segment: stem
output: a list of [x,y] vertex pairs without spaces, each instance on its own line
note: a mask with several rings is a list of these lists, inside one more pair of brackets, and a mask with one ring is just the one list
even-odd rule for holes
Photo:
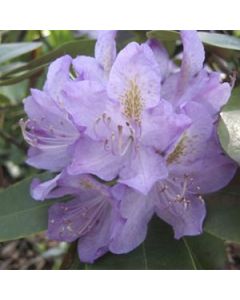
[[25,152],[26,148],[25,150],[25,146],[17,141],[16,140],[16,139],[11,136],[3,131],[3,130],[0,129],[0,137],[1,137],[6,141],[12,144],[13,144],[21,150]]

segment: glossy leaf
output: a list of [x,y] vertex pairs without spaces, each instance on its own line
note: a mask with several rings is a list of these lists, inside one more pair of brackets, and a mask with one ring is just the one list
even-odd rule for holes
[[24,66],[23,66],[5,74],[5,76],[9,76],[9,75],[21,72],[28,70],[32,70],[41,66],[43,66],[49,63],[62,55],[68,54],[72,56],[81,55],[90,55],[92,54],[94,49],[95,41],[89,40],[76,40],[78,41],[74,41],[66,43],[57,48],[50,52],[30,62]]
[[238,87],[233,91],[230,99],[227,105],[223,109],[220,115],[221,117],[219,124],[218,131],[219,136],[221,144],[226,153],[233,159],[240,164],[240,88]]
[[[24,237],[47,229],[48,207],[53,204],[53,200],[46,201],[42,202],[40,201],[36,201],[31,198],[29,190],[31,181],[32,181],[33,177],[30,177],[4,190],[0,191],[0,241],[12,240]],[[41,175],[35,175],[34,177],[45,179],[50,178],[46,173]]]
[[19,82],[29,78],[34,75],[38,74],[39,72],[43,71],[44,67],[48,66],[47,65],[47,64],[40,66],[33,69],[27,72],[25,72],[20,75],[11,77],[10,79],[7,79],[0,81],[0,86],[12,85],[13,84],[19,83]]
[[205,231],[215,236],[224,240],[229,240],[240,244],[240,176],[239,171],[231,183],[224,189],[207,197],[206,196],[207,210],[207,216],[204,227]]
[[225,34],[214,33],[204,32],[198,32],[200,39],[207,45],[218,47],[226,49],[235,50],[240,50],[240,39],[236,37],[227,35]]
[[[208,46],[211,46],[215,48],[220,48],[230,50],[240,50],[240,39],[236,37],[227,35],[225,34],[214,33],[204,32],[198,31],[198,33],[199,37],[204,44]],[[154,38],[162,42],[176,42],[176,40],[180,39],[180,35],[179,32],[175,31],[167,30],[155,30],[147,32],[147,36],[149,38]]]
[[22,42],[20,43],[10,43],[0,44],[0,63],[10,60],[24,54],[32,51],[40,47],[41,47],[42,43],[38,42]]
[[188,244],[190,250],[194,259],[196,260],[197,269],[208,270],[217,270],[225,268],[227,259],[226,254],[226,249],[225,242],[221,239],[207,233],[203,233],[202,235],[198,236],[185,238],[185,240]]
[[23,62],[14,62],[12,63],[11,63],[0,66],[0,77],[1,77],[5,75],[5,73],[9,73],[9,72],[14,70],[27,64]]

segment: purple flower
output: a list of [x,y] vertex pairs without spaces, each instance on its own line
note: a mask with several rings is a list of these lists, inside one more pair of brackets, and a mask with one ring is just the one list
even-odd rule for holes
[[[199,235],[202,231],[202,227],[206,212],[203,195],[216,191],[227,185],[234,175],[237,168],[236,164],[224,155],[218,140],[216,132],[216,120],[221,107],[227,102],[230,92],[230,86],[226,83],[219,83],[219,74],[215,72],[209,74],[202,69],[204,57],[203,48],[195,32],[182,32],[184,48],[183,61],[179,72],[167,77],[163,83],[164,94],[166,90],[166,85],[169,93],[169,99],[165,93],[166,100],[174,104],[175,110],[185,114],[192,120],[192,124],[185,131],[176,143],[166,151],[164,156],[168,167],[168,177],[158,181],[146,196],[123,185],[119,184],[113,188],[114,197],[120,202],[120,212],[129,220],[120,228],[119,237],[112,245],[112,250],[118,253],[124,253],[130,251],[142,242],[145,238],[147,230],[147,225],[154,212],[162,219],[172,226],[177,239],[187,235]],[[124,234],[129,232],[134,222],[136,231],[129,241]]]
[[[82,261],[92,262],[109,250],[114,253],[126,253],[137,247],[146,238],[148,222],[155,213],[173,227],[176,239],[186,235],[196,235],[201,233],[206,211],[203,198],[205,194],[213,192],[225,186],[232,178],[236,170],[236,165],[223,154],[216,133],[216,124],[221,107],[227,102],[231,89],[228,83],[221,83],[219,73],[206,71],[203,66],[204,58],[204,49],[195,31],[181,31],[183,46],[183,57],[180,70],[172,63],[166,51],[161,44],[153,40],[140,45],[134,42],[129,44],[116,55],[115,31],[100,32],[95,50],[95,57],[80,56],[74,59],[67,55],[60,58],[51,64],[43,92],[33,90],[31,97],[26,100],[25,108],[30,120],[22,124],[24,135],[31,146],[28,162],[37,167],[61,172],[55,178],[44,183],[35,180],[32,185],[32,195],[36,200],[71,195],[74,199],[68,202],[55,204],[49,210],[48,236],[53,239],[69,241],[79,240],[79,254]],[[115,180],[117,184],[110,188],[94,179],[91,174],[105,181]],[[69,75],[71,64],[77,77],[72,79]]]
[[155,213],[163,220],[173,226],[175,238],[178,239],[184,236],[188,236],[201,234],[204,219],[206,214],[206,210],[204,202],[204,195],[218,190],[228,184],[234,175],[236,170],[236,164],[226,157],[222,151],[216,136],[211,133],[212,125],[210,116],[206,114],[207,112],[198,105],[188,105],[188,116],[195,115],[195,121],[179,141],[166,155],[169,173],[167,178],[156,182],[147,196],[122,184],[118,184],[113,187],[113,194],[119,203],[119,207],[120,213],[125,220],[118,228],[117,237],[113,242],[111,246],[111,251],[115,253],[127,253],[135,248],[144,241],[147,233],[147,226],[153,215]]
[[216,118],[224,104],[226,104],[230,96],[231,88],[228,83],[222,83],[221,80],[220,73],[216,72],[209,72],[205,70],[203,64],[205,56],[204,53],[204,49],[196,31],[182,31],[181,36],[183,44],[183,57],[180,70],[177,73],[176,70],[166,78],[162,85],[161,94],[162,97],[172,103],[176,109],[183,108],[188,102],[193,101],[205,106],[209,114]]
[[[24,102],[24,108],[29,118],[25,123],[22,119],[20,122],[24,138],[31,147],[29,148],[27,163],[37,168],[45,169],[53,171],[59,171],[69,163],[71,158],[71,147],[80,136],[83,129],[75,125],[72,120],[71,117],[63,107],[59,93],[59,88],[67,78],[68,74],[64,77],[59,76],[60,72],[56,73],[54,71],[54,65],[49,68],[47,83],[46,83],[43,92],[32,88],[31,95]],[[65,57],[64,62],[61,58],[54,63],[61,61],[61,68],[63,68],[70,65],[69,57]],[[53,82],[53,76],[58,76],[57,82]]]
[[57,203],[52,205],[49,210],[48,228],[47,235],[49,239],[70,242],[78,240],[78,251],[81,261],[91,263],[108,251],[115,236],[116,229],[123,221],[116,208],[116,204],[110,192],[110,188],[94,180],[91,176],[85,175],[73,176],[69,175],[64,171],[53,179],[43,183],[37,180],[32,183],[32,196],[37,200],[56,198],[66,195],[70,195],[73,199],[65,203]]
[[[73,61],[73,65],[79,77],[74,81],[67,81],[62,92],[63,105],[79,127],[85,127],[84,135],[81,136],[75,145],[72,162],[68,167],[69,174],[75,175],[88,173],[93,174],[106,181],[111,180],[118,177],[118,181],[136,189],[146,194],[157,180],[167,177],[168,173],[165,162],[160,154],[165,152],[168,147],[173,144],[190,124],[190,119],[184,115],[173,111],[171,104],[160,98],[160,86],[161,78],[158,64],[150,47],[144,44],[130,43],[117,56],[112,66],[107,80],[104,79],[104,64],[100,65],[96,59],[87,57],[78,57]],[[111,53],[111,59],[104,58],[103,52],[97,49],[102,45],[97,42],[96,53],[101,53],[98,57],[98,61],[112,61],[113,51],[108,51],[107,54]],[[53,67],[58,68],[57,64]]]

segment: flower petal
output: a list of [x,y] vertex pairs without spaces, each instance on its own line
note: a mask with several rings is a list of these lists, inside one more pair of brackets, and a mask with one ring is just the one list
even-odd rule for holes
[[157,62],[158,62],[160,70],[161,78],[163,80],[168,76],[172,65],[172,63],[170,59],[167,51],[161,43],[156,40],[152,39],[151,39],[147,41],[147,45],[150,47],[153,52]]
[[110,98],[123,104],[125,111],[128,109],[127,105],[133,104],[135,112],[138,108],[145,107],[145,108],[154,107],[160,100],[160,86],[161,78],[158,64],[150,47],[145,44],[142,45],[132,42],[125,47],[118,55],[113,65],[109,76],[108,87],[108,91]]
[[87,56],[77,56],[72,62],[73,67],[77,75],[77,79],[80,80],[84,80],[97,81],[101,83],[104,83],[104,73],[101,67],[96,60],[97,59]]
[[167,194],[161,191],[161,187],[160,189],[156,187],[156,212],[159,217],[173,227],[174,231],[175,238],[179,239],[184,236],[188,236],[197,235],[202,233],[202,228],[204,217],[205,219],[206,211],[205,205],[202,199],[198,195],[190,194],[186,194],[184,201],[179,201],[174,198],[169,197]]
[[67,136],[69,137],[78,135],[78,131],[66,112],[66,111],[61,108],[50,98],[48,94],[39,90],[35,89],[31,89],[31,96],[24,100],[24,109],[30,119],[35,123],[34,125],[38,126],[42,130],[46,131],[49,135],[53,134],[61,136]]
[[120,214],[125,220],[119,227],[110,245],[110,251],[117,254],[126,253],[133,250],[143,242],[146,237],[148,224],[154,212],[154,205],[150,195],[146,196],[122,184],[118,184],[112,188],[112,192],[114,197],[120,204]]
[[52,179],[44,182],[42,182],[38,179],[34,179],[31,184],[31,195],[35,200],[39,200],[41,201],[46,199],[50,199],[57,198],[67,195],[79,195],[80,190],[82,195],[85,193],[85,190],[92,189],[97,189],[99,184],[95,181],[90,176],[86,175],[70,176],[65,170],[59,174]]
[[63,103],[66,110],[72,117],[74,121],[78,126],[82,126],[86,128],[85,134],[89,135],[92,138],[96,138],[95,129],[98,120],[103,114],[106,109],[108,97],[105,90],[102,85],[94,81],[83,80],[85,81],[74,82],[70,82],[66,84],[62,93],[63,97]]
[[56,102],[61,104],[61,95],[59,95],[65,83],[70,80],[70,67],[72,60],[72,59],[69,55],[65,55],[61,57],[60,57],[50,64],[47,75],[47,79],[44,86],[44,91],[46,91],[52,98]]
[[111,242],[114,223],[117,223],[118,221],[113,211],[109,205],[105,210],[104,214],[100,220],[99,224],[91,231],[83,237],[79,239],[78,246],[78,250],[80,261],[88,263],[93,263],[97,259],[109,251],[109,246]]
[[216,133],[215,132],[215,137],[213,134],[207,145],[207,150],[202,160],[199,161],[193,166],[192,171],[193,185],[199,189],[199,193],[203,194],[207,193],[211,193],[216,191],[226,186],[231,180],[235,174],[238,167],[236,163],[226,156],[223,152],[221,147]]
[[179,89],[178,94],[179,95],[183,92],[189,82],[190,79],[195,75],[203,68],[203,64],[205,57],[205,55],[203,45],[198,36],[198,35],[197,31],[191,30],[187,30],[189,31],[181,31],[181,35],[183,46],[183,56],[180,73],[180,77],[178,88]]
[[191,119],[184,114],[176,114],[173,110],[172,105],[166,101],[162,100],[159,105],[150,110],[145,111],[143,115],[143,120],[141,128],[141,139],[142,143],[146,146],[153,146],[159,153],[163,153],[176,141],[191,124]]
[[195,102],[189,102],[185,107],[183,111],[185,111],[186,115],[192,119],[192,123],[190,127],[186,130],[181,138],[169,152],[167,159],[169,170],[182,174],[191,169],[192,164],[198,160],[201,160],[205,153],[207,148],[208,142],[213,130],[213,121],[208,112],[203,106]]
[[120,172],[120,176],[118,182],[125,184],[137,190],[145,195],[150,191],[153,185],[157,180],[163,179],[168,176],[168,171],[164,161],[162,157],[158,154],[150,147],[141,147],[137,149],[136,155],[132,154],[131,158],[132,158],[128,165]]
[[205,70],[202,70],[197,76],[192,79],[189,85],[184,94],[178,101],[178,105],[184,106],[187,103],[191,101],[195,101],[205,106],[210,114],[214,116],[219,112],[223,105],[225,105],[229,98],[231,93],[231,89],[230,85],[226,82],[221,84],[220,74],[216,72],[209,73]]
[[31,91],[32,95],[25,100],[24,105],[25,110],[30,119],[26,122],[21,121],[20,123],[25,140],[32,146],[28,153],[27,163],[38,168],[47,169],[53,171],[57,171],[66,166],[70,160],[71,147],[81,134],[73,123],[69,118],[67,112],[59,108],[55,102],[44,92],[32,89]]
[[94,141],[86,137],[80,139],[76,144],[72,162],[68,169],[69,174],[74,175],[82,174],[86,173],[95,175],[106,181],[112,180],[117,176],[119,171],[122,167],[122,157],[117,156],[112,154],[111,151],[104,150],[104,142],[100,142]]
[[101,219],[105,220],[105,211],[108,206],[108,202],[103,199],[102,198],[98,191],[89,190],[88,197],[83,198],[81,195],[73,200],[69,201],[66,203],[57,203],[50,207],[49,212],[48,232],[48,236],[50,239],[71,242],[87,234],[96,226],[97,226]]
[[58,175],[52,179],[44,182],[42,184],[41,181],[38,179],[34,179],[31,184],[31,195],[35,200],[42,201],[49,197],[49,195],[53,189],[54,190],[57,187],[58,181],[61,176],[61,174]]
[[116,44],[115,39],[117,31],[112,30],[103,30],[98,33],[98,36],[95,48],[95,57],[97,61],[102,67],[104,71],[105,76],[108,76],[114,61],[116,57]]
[[40,169],[49,170],[55,172],[55,171],[59,171],[65,167],[71,160],[71,154],[72,150],[71,146],[62,144],[64,145],[59,145],[54,148],[55,147],[47,147],[43,150],[39,149],[36,147],[30,147],[28,153],[28,157],[26,161],[27,164],[36,168]]
[[163,83],[161,87],[161,97],[166,100],[170,102],[175,107],[177,107],[178,101],[178,97],[176,100],[175,97],[177,88],[180,76],[179,72],[178,72],[168,76]]

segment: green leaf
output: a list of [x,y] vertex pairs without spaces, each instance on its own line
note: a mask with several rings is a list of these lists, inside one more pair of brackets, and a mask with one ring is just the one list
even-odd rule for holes
[[11,102],[9,98],[5,95],[0,93],[0,107],[4,107],[5,105],[9,105]]
[[[93,53],[94,49],[95,41],[89,40],[77,40],[79,41],[75,41],[67,43],[66,43],[52,51],[34,60],[23,66],[5,74],[5,76],[9,76],[9,75],[21,72],[28,70],[32,70],[36,68],[41,68],[39,67],[44,66],[59,57],[63,55],[68,54],[72,56],[81,55],[90,55]],[[1,81],[1,86],[3,82],[4,81]]]
[[116,270],[125,269],[131,270],[142,269],[160,269],[164,270],[179,269],[196,269],[196,264],[188,248],[183,240],[178,241],[173,238],[173,232],[170,226],[165,223],[158,218],[154,218],[150,223],[147,237],[143,244],[141,245],[135,250],[127,254],[117,255],[109,253],[99,259],[93,264],[86,264],[80,263],[76,249],[73,250],[73,257],[72,261],[69,261],[69,265],[63,267],[70,269],[82,269],[103,270],[118,269]]
[[52,30],[51,29],[50,34],[47,38],[48,42],[55,48],[60,45],[70,41],[74,40],[74,36],[73,31],[69,30]]
[[20,103],[26,96],[29,91],[28,88],[29,88],[28,81],[26,80],[24,81],[22,81],[14,85],[8,86],[8,85],[0,87],[0,93],[4,95],[10,100],[10,104],[14,104],[13,105]]
[[[0,241],[12,240],[20,238],[36,233],[37,233],[47,229],[48,208],[54,203],[53,200],[43,201],[36,201],[31,198],[30,193],[30,184],[33,178],[49,179],[49,176],[45,173],[41,175],[36,175],[24,180],[1,191],[0,192]],[[60,200],[63,201],[67,199],[65,198]]]
[[176,42],[175,41],[180,38],[180,36],[179,32],[175,31],[167,30],[155,30],[147,32],[147,36],[149,39],[152,38],[156,39],[160,41],[168,41],[168,42],[172,41]]
[[[202,32],[198,31],[198,33],[199,37],[204,44],[208,48],[215,52],[219,55],[223,57],[229,57],[230,54],[235,52],[232,50],[240,50],[240,39],[236,37],[223,34],[204,32]],[[174,42],[175,44],[177,40],[180,39],[180,33],[176,31],[166,30],[155,30],[147,33],[147,37],[156,39],[162,42],[168,48],[170,44],[172,49]]]
[[14,62],[12,63],[11,63],[0,66],[0,77],[1,77],[5,75],[5,73],[9,73],[9,72],[14,70],[27,64],[23,62]]
[[226,153],[234,160],[240,164],[240,87],[234,89],[232,93],[231,97],[229,101],[220,114],[221,118],[218,127],[218,133],[220,140],[222,146]]
[[207,217],[205,222],[204,227],[205,232],[209,233],[223,240],[229,240],[240,244],[240,175],[238,171],[233,181],[224,189],[218,192],[213,194],[206,197],[207,211]]
[[236,37],[227,35],[225,34],[214,33],[204,32],[198,32],[199,36],[203,43],[204,43],[207,45],[213,46],[226,49],[235,50],[240,50],[240,39]]
[[32,51],[40,47],[41,47],[42,43],[38,42],[22,42],[20,43],[10,43],[0,44],[0,63],[10,60],[24,54]]
[[27,72],[25,72],[20,75],[11,77],[10,79],[1,80],[0,82],[0,86],[5,86],[14,84],[19,83],[19,82],[29,78],[32,76],[37,74],[41,72],[47,65],[47,64],[40,66],[31,70]]
[[227,259],[226,254],[226,249],[225,242],[221,239],[207,233],[204,233],[199,236],[189,237],[185,238],[185,239],[194,258],[198,269],[209,270],[215,270],[224,269],[226,264]]

